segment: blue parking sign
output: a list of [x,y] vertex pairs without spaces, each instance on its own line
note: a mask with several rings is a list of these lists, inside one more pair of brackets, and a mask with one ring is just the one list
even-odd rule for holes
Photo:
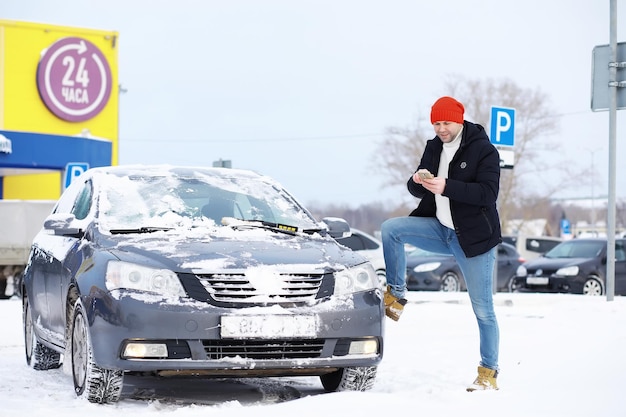
[[494,145],[509,146],[514,146],[515,109],[511,108],[495,107],[491,107],[491,129],[490,140]]
[[64,188],[67,188],[71,184],[72,180],[79,176],[84,172],[89,169],[89,163],[67,163],[65,171]]

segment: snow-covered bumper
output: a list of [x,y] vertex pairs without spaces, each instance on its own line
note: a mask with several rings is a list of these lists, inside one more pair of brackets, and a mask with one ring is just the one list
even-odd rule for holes
[[152,302],[130,295],[113,294],[84,301],[89,319],[94,362],[104,368],[167,374],[191,374],[229,376],[279,375],[320,375],[339,368],[373,366],[381,361],[383,352],[384,312],[381,300],[383,292],[377,289],[341,297],[331,297],[306,306],[292,306],[276,305],[264,307],[232,308],[218,307],[196,301],[178,303]]

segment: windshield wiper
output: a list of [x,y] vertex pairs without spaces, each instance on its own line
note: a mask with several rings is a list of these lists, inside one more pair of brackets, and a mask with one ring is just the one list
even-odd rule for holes
[[172,230],[172,227],[139,227],[141,228],[127,229],[111,229],[110,232],[112,234],[131,234],[150,233],[158,231],[163,231]]
[[227,226],[234,228],[261,228],[277,232],[279,232],[291,235],[296,235],[296,233],[303,231],[297,227],[289,225],[278,223],[259,220],[244,220],[231,217],[224,217],[222,220],[222,225]]

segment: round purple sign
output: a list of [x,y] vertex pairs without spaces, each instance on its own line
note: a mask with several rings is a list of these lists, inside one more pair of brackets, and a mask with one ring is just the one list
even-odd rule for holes
[[112,81],[111,71],[106,59],[100,50],[92,43],[84,39],[76,37],[67,37],[57,41],[43,52],[37,71],[37,86],[41,98],[49,110],[59,118],[72,122],[81,122],[92,118],[101,112],[107,103],[111,93]]

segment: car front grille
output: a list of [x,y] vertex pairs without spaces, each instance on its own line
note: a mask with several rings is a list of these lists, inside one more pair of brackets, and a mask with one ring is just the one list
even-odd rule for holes
[[263,360],[300,359],[319,358],[321,354],[324,344],[324,340],[320,339],[314,339],[312,340],[203,340],[202,342],[208,359],[215,360],[226,358],[240,357],[246,359]]
[[548,269],[544,268],[540,268],[542,269],[527,269],[527,275],[530,276],[551,276],[551,275],[556,273],[557,269],[555,268],[550,268]]
[[262,303],[293,303],[308,302],[326,295],[327,291],[320,291],[324,280],[324,274],[272,274],[260,281],[258,277],[256,286],[244,273],[220,273],[218,274],[206,274],[197,276],[204,288],[215,301],[226,303],[247,303],[251,304]]

